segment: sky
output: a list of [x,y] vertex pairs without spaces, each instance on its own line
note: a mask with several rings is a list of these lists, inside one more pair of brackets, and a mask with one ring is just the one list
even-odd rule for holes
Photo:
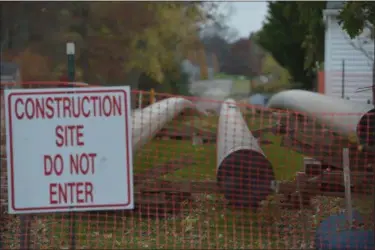
[[233,12],[230,17],[229,24],[232,28],[235,28],[238,32],[240,37],[248,37],[250,33],[258,30],[262,27],[262,23],[265,18],[267,11],[267,1],[251,1],[249,2],[232,2],[231,4],[233,7]]

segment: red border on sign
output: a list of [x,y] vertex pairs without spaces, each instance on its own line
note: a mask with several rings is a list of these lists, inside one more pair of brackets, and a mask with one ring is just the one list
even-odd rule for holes
[[[29,92],[22,92],[12,93],[8,95],[8,109],[9,133],[10,137],[9,142],[10,150],[10,154],[11,186],[11,206],[14,211],[31,211],[42,210],[65,209],[71,209],[73,206],[61,206],[41,207],[19,208],[15,207],[14,172],[14,162],[13,141],[12,118],[12,109],[11,100],[13,96],[36,95],[59,94],[66,94],[67,90],[63,91],[51,91]],[[114,93],[119,92],[124,95],[125,107],[125,139],[127,143],[126,148],[126,155],[129,156],[129,147],[132,146],[128,144],[128,140],[129,136],[128,131],[128,108],[127,92],[124,90],[113,89],[115,90],[74,90],[74,93],[80,94],[84,93],[88,94],[97,93]],[[117,204],[107,204],[85,205],[76,205],[72,208],[92,208],[121,207],[125,207],[131,204],[131,196],[130,170],[130,166],[129,157],[127,157],[126,162],[125,171],[127,172],[128,190],[128,195],[129,199],[125,203]]]

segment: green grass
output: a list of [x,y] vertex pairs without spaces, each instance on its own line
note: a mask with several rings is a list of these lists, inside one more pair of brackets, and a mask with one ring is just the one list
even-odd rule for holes
[[245,76],[235,75],[231,75],[223,73],[218,73],[216,74],[215,74],[214,78],[217,79],[230,79],[234,80],[249,79]]
[[[77,240],[77,249],[153,249],[157,248],[180,249],[222,249],[226,248],[241,249],[281,249],[286,247],[278,235],[277,228],[280,224],[289,226],[289,221],[281,222],[276,219],[277,210],[267,210],[255,214],[246,210],[233,210],[225,206],[225,200],[221,194],[203,194],[197,196],[194,201],[183,204],[185,210],[184,214],[166,219],[142,218],[135,215],[125,216],[120,213],[97,214],[78,213],[76,230]],[[216,145],[212,144],[193,146],[190,141],[162,140],[152,140],[137,154],[134,160],[134,173],[140,173],[154,166],[186,154],[192,156],[193,164],[161,178],[171,180],[216,180]],[[56,215],[39,216],[34,220],[32,228],[32,241],[37,242],[36,249],[68,249],[70,236],[69,218],[67,214],[54,214]],[[277,180],[288,180],[294,177],[296,172],[302,168],[303,162],[303,156],[293,151],[280,147],[280,137],[269,133],[264,138],[271,140],[273,144],[261,146],[273,166]],[[216,131],[218,116],[210,116],[203,118],[194,117],[185,120],[177,119],[170,123],[170,127],[194,126],[205,130]],[[254,115],[246,114],[245,119],[251,131],[270,126],[275,122],[268,113]],[[298,230],[288,240],[297,239],[303,231]],[[8,236],[14,242],[18,240],[14,233]]]
[[233,83],[231,92],[231,96],[236,97],[245,98],[249,96],[251,92],[251,88],[250,81],[248,80],[234,80]]
[[[139,155],[150,155],[158,161],[164,162],[168,159],[186,153],[192,155],[194,160],[198,164],[194,164],[190,167],[179,170],[168,176],[168,179],[178,178],[179,179],[197,179],[214,180],[216,172],[216,145],[206,145],[192,146],[191,142],[187,141],[153,141],[145,147]],[[263,151],[274,167],[276,178],[280,180],[289,180],[295,176],[295,173],[301,169],[303,165],[303,155],[279,146],[282,138],[267,132],[263,138],[270,140],[272,144],[262,146]],[[250,131],[259,129],[274,125],[274,121],[270,115],[265,114],[261,116],[258,115],[254,116],[249,115],[245,116]],[[216,131],[217,116],[213,116],[202,119],[197,118],[188,124],[207,130]],[[142,166],[152,167],[144,159]],[[184,124],[183,122],[173,124],[173,126],[180,126]]]
[[[292,222],[287,219],[281,220],[279,207],[267,207],[257,213],[246,210],[233,210],[225,205],[226,201],[222,195],[202,193],[195,197],[194,201],[183,203],[184,213],[164,219],[141,217],[137,215],[123,215],[119,213],[78,213],[76,230],[77,240],[77,249],[202,249],[285,249],[290,247],[280,235],[280,226],[289,227]],[[160,178],[171,180],[216,180],[216,145],[212,144],[193,146],[190,141],[163,140],[155,140],[150,142],[138,152],[134,160],[134,173],[140,173],[156,165],[187,154],[193,158],[193,164]],[[33,248],[46,249],[68,249],[70,236],[69,218],[67,214],[59,214],[40,217],[33,223],[32,229],[33,233],[32,240],[38,242]],[[275,174],[278,180],[292,179],[303,166],[303,156],[295,152],[279,146],[281,138],[269,133],[264,136],[274,143],[262,146],[263,151],[273,165]],[[193,126],[212,131],[216,131],[218,116],[211,116],[203,118],[193,117],[187,120],[177,119],[166,126],[172,127]],[[253,115],[247,113],[244,117],[251,131],[270,126],[275,122],[268,113]],[[291,241],[302,238],[302,230],[299,226],[286,240]],[[294,218],[296,225],[300,223],[300,219]],[[292,210],[291,214],[299,214]]]
[[[263,137],[269,140],[273,143],[262,146],[264,153],[272,164],[275,172],[276,179],[281,180],[289,180],[294,177],[296,172],[301,170],[303,166],[303,155],[296,152],[280,146],[281,141],[281,137],[271,134],[273,133],[268,133]],[[275,124],[275,122],[272,118],[271,114],[264,113],[259,115],[246,115],[245,119],[247,122],[250,131],[259,129],[271,126]]]
[[[191,205],[189,211],[182,216],[166,219],[142,218],[129,216],[125,217],[119,216],[89,216],[85,215],[77,218],[80,222],[77,228],[77,249],[143,249],[147,248],[154,249],[165,248],[172,249],[208,249],[217,248],[252,249],[262,247],[282,248],[282,243],[278,241],[274,228],[269,223],[265,223],[255,215],[247,211],[234,211],[216,206],[218,202],[222,202],[220,197],[213,195],[203,195]],[[58,249],[67,249],[69,241],[69,230],[68,217],[54,216],[47,221],[55,220],[60,222],[50,226],[45,238],[53,239],[52,235],[56,236],[53,241],[44,242],[51,248]]]
[[[275,224],[260,215],[245,210],[235,211],[225,206],[225,201],[222,195],[216,194],[200,194],[194,202],[184,204],[187,212],[182,215],[165,219],[143,218],[135,216],[126,216],[110,214],[90,215],[82,213],[78,213],[77,238],[77,249],[114,249],[167,248],[171,249],[232,248],[238,249],[271,248],[284,248],[276,232]],[[135,173],[140,173],[156,165],[185,154],[191,155],[195,163],[162,178],[173,180],[187,179],[192,180],[216,180],[216,145],[204,145],[194,146],[188,141],[164,140],[153,140],[144,147],[135,157],[134,166]],[[38,239],[40,248],[67,249],[69,242],[69,220],[66,214],[52,215],[47,216],[39,223],[35,223],[33,227],[37,232],[33,237]],[[280,138],[268,133],[267,138],[271,140],[276,144],[263,146],[263,150],[273,165],[277,179],[290,179],[302,165],[302,156],[298,154],[282,148],[279,145]],[[195,118],[191,121],[184,121],[172,122],[169,126],[181,126],[187,123],[192,123],[196,126],[209,130],[216,131],[217,116],[201,119]],[[271,124],[271,120],[262,120],[256,117],[247,116],[246,119],[251,130],[262,128]]]
[[[76,233],[77,237],[77,249],[140,249],[147,248],[192,249],[233,248],[237,249],[272,248],[284,248],[283,242],[281,243],[272,220],[266,220],[262,214],[257,214],[244,210],[233,210],[225,206],[226,201],[221,194],[199,194],[193,202],[184,204],[185,210],[184,214],[166,219],[142,218],[135,215],[127,216],[111,213],[107,214],[83,213],[77,213]],[[186,154],[191,156],[194,163],[162,178],[170,180],[216,180],[216,145],[212,144],[193,146],[190,141],[163,140],[152,140],[137,154],[134,160],[134,173],[140,173],[156,165]],[[37,242],[34,248],[47,249],[68,249],[70,236],[69,218],[67,214],[58,214],[54,215],[40,216],[33,222],[32,231],[32,241]],[[269,133],[266,137],[274,142],[274,145],[266,145],[262,147],[273,166],[277,179],[290,179],[302,165],[302,156],[298,154],[282,148],[279,145],[280,138]],[[167,126],[177,127],[188,125],[211,131],[216,131],[217,115],[203,118],[194,117],[188,120],[175,120]],[[269,119],[262,119],[258,116],[245,116],[246,120],[251,131],[271,125],[273,121]],[[8,235],[14,241],[18,241],[13,235]]]
[[230,75],[222,73],[219,73],[215,75],[216,80],[217,79],[224,79],[233,80],[233,84],[230,97],[237,99],[242,99],[247,97],[250,95],[251,91],[250,79],[246,78],[248,77],[242,76]]
[[190,141],[164,140],[156,140],[146,145],[137,156],[134,163],[135,173],[143,171],[152,167],[158,164],[183,155],[187,155],[191,156],[194,162],[191,166],[186,166],[182,169],[177,171],[167,179],[188,179],[193,178],[199,180],[203,179],[205,180],[212,179],[213,181],[215,174],[216,148],[213,144],[193,146]]
[[[279,233],[279,225],[288,226],[293,222],[279,220],[280,207],[267,207],[256,214],[247,210],[234,210],[226,207],[224,197],[219,194],[208,194],[202,193],[195,197],[195,200],[182,204],[185,209],[183,214],[163,219],[140,217],[134,214],[125,216],[120,213],[90,213],[78,213],[76,230],[77,240],[77,249],[208,249],[285,249],[289,247]],[[186,154],[191,156],[195,163],[161,178],[171,180],[216,180],[216,145],[203,145],[193,146],[190,141],[162,140],[152,140],[136,155],[134,163],[134,173],[140,173],[156,165]],[[33,241],[39,242],[34,248],[47,249],[68,249],[70,236],[69,218],[67,214],[57,214],[38,218],[33,225]],[[262,146],[263,151],[273,165],[277,180],[291,179],[295,176],[295,172],[301,169],[303,162],[303,156],[287,149],[280,147],[280,137],[269,133],[264,136],[274,143]],[[179,127],[189,125],[216,132],[217,116],[202,118],[194,117],[188,120],[176,120],[167,125],[171,127]],[[273,125],[274,120],[265,113],[261,115],[244,115],[250,130],[255,130]],[[302,229],[298,228],[292,234],[286,241],[291,241],[302,237]],[[299,219],[294,218],[297,224],[300,223]]]

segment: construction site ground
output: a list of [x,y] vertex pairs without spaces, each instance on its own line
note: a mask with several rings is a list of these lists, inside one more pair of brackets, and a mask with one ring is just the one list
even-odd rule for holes
[[[109,249],[172,248],[176,249],[229,248],[237,249],[304,248],[309,248],[313,246],[314,231],[319,222],[328,215],[340,212],[344,207],[343,198],[317,197],[313,199],[312,206],[299,211],[283,209],[276,203],[277,197],[270,197],[256,213],[245,209],[239,210],[230,208],[221,194],[203,192],[194,195],[172,210],[182,212],[168,215],[165,219],[154,216],[147,216],[135,213],[76,213],[76,220],[77,249]],[[216,148],[215,143],[209,143],[193,146],[191,140],[174,140],[161,137],[153,140],[137,153],[134,163],[135,182],[147,179],[147,184],[152,186],[153,174],[160,180],[185,181],[216,181]],[[57,214],[39,215],[32,216],[31,237],[33,248],[47,249],[68,249],[71,232],[69,225],[69,214],[61,213]],[[263,136],[273,143],[261,145],[268,158],[274,166],[275,175],[278,180],[292,180],[303,165],[303,155],[279,146],[282,137],[268,133]],[[168,127],[189,126],[197,127],[216,133],[217,115],[205,118],[192,117],[183,121],[175,120]],[[19,238],[15,236],[19,229],[19,217],[11,216],[7,221],[5,240],[11,249],[19,248]],[[255,130],[272,125],[276,121],[267,117],[252,114],[245,116],[250,130]],[[367,217],[369,221],[374,221],[372,217],[373,200],[360,200],[354,197],[354,206]],[[172,165],[178,165],[173,173],[163,174],[163,163],[176,159]],[[161,166],[158,170],[147,177],[147,171],[156,166]]]

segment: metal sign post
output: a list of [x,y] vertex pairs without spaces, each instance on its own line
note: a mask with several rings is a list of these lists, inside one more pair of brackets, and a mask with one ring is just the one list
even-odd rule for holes
[[[71,83],[75,81],[75,44],[72,42],[67,42],[66,45],[67,63],[68,75],[68,79]],[[69,227],[71,236],[70,239],[70,249],[74,250],[76,247],[76,218],[74,210],[74,207],[72,207],[72,211],[70,213]]]
[[24,215],[21,215],[20,218],[20,243],[21,249],[27,249],[25,250],[31,249],[31,243],[30,230],[31,224],[30,215],[26,215],[28,214]]
[[74,82],[75,80],[75,44],[72,42],[67,42],[66,45],[67,63],[68,76],[68,80],[71,82]]
[[[2,197],[1,187],[2,185],[1,180],[2,182],[2,174],[3,174],[1,166],[2,166],[2,161],[4,160],[6,160],[1,157],[0,160],[0,201]],[[2,239],[3,234],[3,230],[0,226],[0,249],[3,249],[3,243]],[[0,221],[4,221],[2,217],[3,217],[3,213],[4,213],[2,209],[2,204],[0,204]]]

